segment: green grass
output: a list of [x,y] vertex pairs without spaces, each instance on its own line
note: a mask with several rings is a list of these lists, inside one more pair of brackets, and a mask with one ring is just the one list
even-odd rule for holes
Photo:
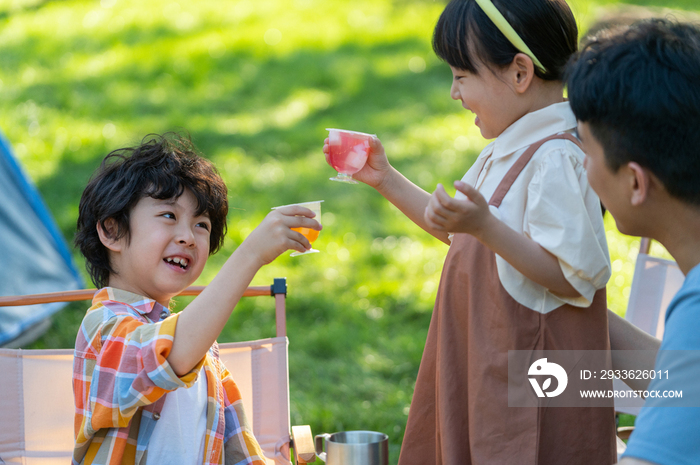
[[[297,258],[283,256],[259,272],[253,285],[270,284],[275,276],[289,278],[288,314],[292,424],[311,424],[314,433],[366,428],[388,433],[391,441],[391,463],[396,463],[446,247],[427,236],[366,185],[350,186],[327,181],[335,172],[325,164],[321,150],[327,127],[341,127],[379,134],[395,166],[426,190],[461,177],[485,144],[468,115],[449,96],[450,71],[431,53],[431,31],[444,3],[430,0],[244,0],[233,2],[202,0],[195,2],[112,0],[0,0],[0,125],[42,195],[68,241],[72,241],[80,195],[91,173],[109,150],[137,143],[147,133],[179,130],[188,132],[202,152],[217,164],[230,189],[229,237],[223,250],[211,258],[198,284],[207,284],[226,259],[273,206],[324,198],[324,230],[316,245],[323,253]],[[610,217],[606,224],[615,274],[609,286],[610,307],[624,314],[638,242],[617,233]],[[223,342],[272,336],[274,332],[272,303],[266,299],[247,299],[237,309],[219,340]],[[583,30],[615,8],[629,4],[695,10],[695,0],[612,2],[573,0],[572,4]],[[31,348],[71,347],[86,305],[74,303],[55,317],[52,329]],[[73,253],[81,269],[82,258]]]

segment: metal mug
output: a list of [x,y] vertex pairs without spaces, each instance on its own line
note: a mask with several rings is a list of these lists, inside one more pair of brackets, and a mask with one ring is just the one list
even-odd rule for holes
[[[388,436],[383,433],[368,431],[348,431],[331,434],[320,434],[315,436],[315,448],[317,457],[329,465],[388,465]],[[326,452],[323,452],[324,439]]]

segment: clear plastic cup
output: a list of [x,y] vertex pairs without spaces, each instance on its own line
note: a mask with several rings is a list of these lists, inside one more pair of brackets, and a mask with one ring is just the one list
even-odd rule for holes
[[[271,208],[274,210],[288,206],[296,205],[307,208],[313,211],[317,215],[313,218],[321,224],[321,204],[325,200],[318,200],[320,201],[315,201],[300,203],[286,205]],[[292,228],[292,230],[299,232],[312,244],[315,242],[319,235],[320,231],[308,228]],[[314,253],[318,253],[318,250],[312,248],[303,252],[293,251],[289,256],[295,256]]]
[[329,134],[329,163],[339,174],[329,180],[356,184],[358,183],[351,176],[361,170],[367,160],[370,148],[370,139],[376,135],[347,130],[328,128]]

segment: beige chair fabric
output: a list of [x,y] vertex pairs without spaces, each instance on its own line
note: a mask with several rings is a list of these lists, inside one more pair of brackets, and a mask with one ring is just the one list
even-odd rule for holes
[[[72,389],[73,350],[30,350],[0,349],[0,464],[47,465],[70,463],[73,447],[74,403]],[[287,337],[220,345],[220,356],[238,384],[244,399],[244,405],[256,437],[260,442],[269,464],[289,465],[290,430]]]
[[684,282],[685,277],[675,262],[640,253],[637,258],[630,296],[625,318],[636,326],[659,339],[663,337],[665,315],[667,307]]
[[281,465],[290,465],[290,419],[288,365],[288,340],[285,336],[248,342],[220,344],[220,356],[239,387],[244,401],[244,406],[252,426],[254,434],[261,446],[270,464]]
[[[663,335],[666,310],[671,300],[683,284],[685,277],[675,262],[651,256],[645,253],[638,253],[625,319],[646,332],[660,339]],[[616,411],[634,415],[638,415],[645,400],[639,398],[635,399],[625,398],[624,403],[616,402]],[[613,388],[618,391],[631,390],[622,380],[614,379]]]
[[73,421],[74,407],[72,391],[72,350],[28,350],[0,349],[0,443],[0,457],[6,464],[47,465],[70,463],[73,445]]

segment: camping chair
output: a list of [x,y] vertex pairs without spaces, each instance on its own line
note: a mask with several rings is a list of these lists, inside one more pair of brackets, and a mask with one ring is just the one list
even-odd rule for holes
[[[652,241],[648,238],[642,238],[639,253],[637,257],[625,319],[649,334],[659,339],[663,337],[666,310],[671,300],[683,284],[685,277],[675,262],[649,255]],[[616,398],[615,409],[617,414],[622,413],[638,415],[644,402],[641,398],[625,398],[623,406]],[[633,430],[633,426],[618,428],[618,438],[627,440]],[[619,391],[632,391],[622,380],[613,379],[613,389]],[[625,444],[618,439],[618,454],[624,451]]]
[[[74,440],[74,401],[72,389],[73,349],[30,350],[0,349],[0,446],[0,464],[47,465],[68,463],[72,456]],[[301,464],[315,461],[313,440],[309,426],[297,426],[290,428],[288,373],[288,360],[285,311],[286,279],[279,278],[271,286],[249,287],[243,296],[274,296],[276,312],[276,337],[254,341],[220,344],[220,357],[234,377],[241,392],[253,431],[263,450],[269,465],[289,465],[291,460]],[[46,302],[92,300],[95,289],[11,297],[0,297],[0,306],[13,305],[29,305]],[[204,286],[192,286],[179,295],[198,295]],[[50,380],[51,388],[47,391],[45,387],[46,380]],[[290,453],[290,447],[294,450],[293,458]]]

